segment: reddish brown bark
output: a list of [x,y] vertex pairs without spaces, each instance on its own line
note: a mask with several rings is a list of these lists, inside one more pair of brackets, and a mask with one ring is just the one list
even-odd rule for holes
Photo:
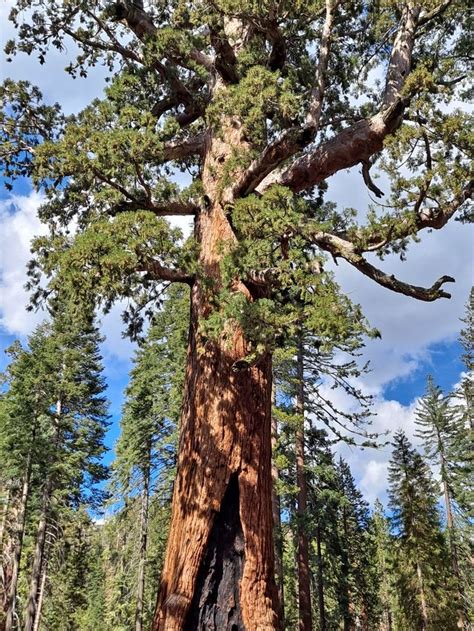
[[[211,309],[213,293],[220,283],[220,262],[224,245],[236,239],[219,199],[217,174],[234,146],[243,146],[238,123],[233,121],[224,135],[226,141],[217,138],[210,142],[203,179],[210,207],[197,218],[196,237],[201,246],[201,275],[192,286],[190,339],[187,364],[185,397],[181,422],[177,478],[175,483],[170,534],[153,625],[153,631],[181,631],[185,629],[213,631],[273,631],[278,628],[276,583],[274,578],[273,527],[271,499],[271,359],[267,354],[251,367],[236,371],[234,366],[248,354],[248,345],[240,328],[230,322],[218,339],[208,339],[202,329],[203,321]],[[236,282],[234,288],[252,298],[242,283]]]

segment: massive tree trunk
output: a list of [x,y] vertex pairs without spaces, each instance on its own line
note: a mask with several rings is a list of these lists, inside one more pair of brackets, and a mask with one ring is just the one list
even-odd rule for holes
[[[233,120],[220,136],[210,139],[203,177],[208,206],[197,218],[195,236],[201,247],[200,254],[201,273],[192,286],[190,336],[186,374],[186,389],[181,421],[177,477],[174,490],[170,533],[153,626],[153,631],[273,631],[278,628],[277,593],[274,572],[271,459],[271,391],[272,381],[271,358],[266,354],[251,366],[242,361],[250,350],[244,335],[237,323],[228,322],[218,339],[208,337],[202,327],[221,283],[220,264],[225,244],[234,242],[235,237],[220,199],[219,182],[223,165],[235,147],[244,147],[239,122]],[[253,299],[244,284],[236,280],[233,289]]]
[[297,513],[298,545],[297,555],[298,565],[298,592],[299,614],[299,631],[312,631],[311,582],[311,574],[309,560],[309,546],[305,523],[307,508],[307,486],[305,465],[304,432],[304,413],[305,409],[304,398],[304,370],[303,343],[300,335],[297,358],[297,386],[296,409],[300,419],[300,424],[296,433],[296,471],[298,492]]

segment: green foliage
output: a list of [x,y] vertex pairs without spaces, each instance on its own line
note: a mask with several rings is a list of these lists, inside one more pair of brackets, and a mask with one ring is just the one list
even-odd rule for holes
[[171,286],[168,291],[162,311],[156,313],[146,338],[136,353],[130,381],[125,393],[126,397],[121,422],[121,433],[116,446],[116,457],[113,468],[121,489],[120,497],[136,490],[136,484],[141,489],[144,475],[159,476],[161,471],[165,474],[160,486],[169,483],[174,464],[176,433],[183,398],[185,358],[186,354],[189,304],[189,292],[183,286]]
[[419,453],[412,447],[403,432],[399,430],[394,437],[394,449],[389,468],[389,505],[392,511],[391,522],[393,532],[398,542],[396,562],[397,574],[397,587],[403,623],[409,628],[419,629],[423,628],[422,615],[422,600],[426,602],[428,619],[433,628],[456,629],[456,597],[451,579],[446,546],[441,527],[437,504],[437,491],[429,470]]

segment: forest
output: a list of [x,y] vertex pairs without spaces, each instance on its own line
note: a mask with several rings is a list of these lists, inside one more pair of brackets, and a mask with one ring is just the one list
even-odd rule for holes
[[[173,288],[135,355],[121,420],[121,432],[109,470],[101,464],[108,418],[98,345],[101,339],[91,317],[72,326],[63,312],[34,331],[25,347],[16,342],[8,351],[12,362],[3,376],[8,388],[0,400],[0,410],[2,589],[5,629],[76,631],[148,629],[151,624],[170,522],[170,506],[176,466],[177,435],[182,398],[189,314],[189,290]],[[336,346],[328,342],[323,348],[308,334],[275,357],[272,421],[273,467],[272,511],[274,520],[276,572],[282,618],[286,629],[409,631],[417,629],[451,630],[472,628],[472,428],[474,340],[474,290],[460,332],[466,376],[455,391],[445,394],[430,376],[416,410],[416,434],[421,440],[421,452],[412,446],[402,429],[390,436],[388,506],[377,501],[371,511],[358,488],[347,462],[335,455],[337,441],[378,442],[362,429],[371,402],[348,384],[349,377],[361,372],[353,355],[361,340],[352,338],[346,362],[336,360]],[[350,419],[318,394],[318,385],[323,375],[361,400],[361,414]]]
[[[451,0],[9,0],[0,89],[0,223],[8,227],[18,218],[18,244],[2,241],[7,254],[1,264],[0,326],[9,340],[0,380],[0,631],[473,631],[473,435],[474,289],[464,291],[472,253],[459,245],[472,220],[472,15],[466,2]],[[405,318],[397,335],[413,340],[400,360],[410,367],[380,381],[379,391],[369,386],[373,369],[363,353],[387,334],[357,301],[363,282],[378,288],[379,313],[390,309],[390,295],[397,295],[411,315],[425,307],[457,324],[441,329],[415,351],[415,316]],[[121,332],[135,349],[117,415],[104,348],[113,330],[107,317],[121,311]],[[388,427],[380,431],[380,393],[392,385],[408,401],[409,380],[423,368],[424,392],[414,397],[414,429],[393,413]],[[370,502],[357,463],[368,452],[387,452],[387,486]],[[97,83],[85,105],[69,107],[69,86]],[[15,316],[35,325],[7,325],[6,311],[27,296]],[[29,251],[26,267],[9,271],[21,246]],[[450,301],[465,304],[464,314],[441,310]],[[428,239],[439,231],[442,236],[434,256]],[[25,58],[35,61],[25,80],[21,67]],[[351,174],[354,191],[343,190],[343,175]],[[27,214],[19,208],[24,199],[35,201]]]

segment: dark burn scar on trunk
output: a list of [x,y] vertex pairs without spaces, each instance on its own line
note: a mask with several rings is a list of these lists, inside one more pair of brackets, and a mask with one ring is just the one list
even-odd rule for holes
[[198,573],[194,595],[183,631],[245,631],[243,623],[240,602],[240,584],[243,570],[244,556],[244,544],[239,512],[239,498],[238,477],[235,473],[230,479],[221,506],[221,510],[216,516],[209,538],[207,550]]

